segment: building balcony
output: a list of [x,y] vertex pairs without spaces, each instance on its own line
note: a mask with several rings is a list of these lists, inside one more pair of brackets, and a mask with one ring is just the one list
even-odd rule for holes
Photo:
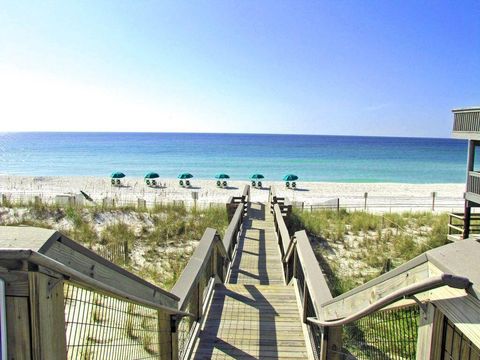
[[468,173],[467,186],[467,187],[465,195],[465,199],[469,201],[476,202],[474,203],[480,204],[480,172],[475,171],[471,171]]
[[476,140],[480,140],[480,106],[475,108],[471,108],[457,109],[452,110],[454,115],[453,136],[455,138],[467,139]]

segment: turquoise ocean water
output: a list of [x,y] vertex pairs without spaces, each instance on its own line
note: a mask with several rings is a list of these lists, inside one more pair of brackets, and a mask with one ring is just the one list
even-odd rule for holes
[[0,137],[0,174],[46,176],[54,175],[71,176],[106,176],[113,171],[123,171],[128,176],[143,176],[146,171],[155,171],[165,178],[174,178],[181,172],[191,172],[197,178],[209,179],[219,172],[226,172],[234,179],[246,179],[252,172],[261,172],[270,180],[280,180],[287,173],[294,173],[305,181],[435,183],[461,183],[465,182],[466,141],[449,139],[374,137],[282,135],[155,133],[2,133]]

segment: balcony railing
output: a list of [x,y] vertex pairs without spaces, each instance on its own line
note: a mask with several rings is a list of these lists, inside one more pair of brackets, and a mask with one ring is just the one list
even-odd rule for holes
[[468,174],[467,185],[466,199],[473,202],[480,203],[480,172],[472,171],[471,170]]
[[[456,241],[463,240],[463,235],[465,226],[464,223],[465,217],[463,213],[449,213],[448,232],[448,239],[455,242]],[[470,216],[469,238],[478,238],[480,235],[480,213],[472,213]]]
[[459,109],[453,110],[454,115],[453,136],[459,138],[465,138],[469,139],[471,138],[480,137],[480,108],[470,108],[468,109]]

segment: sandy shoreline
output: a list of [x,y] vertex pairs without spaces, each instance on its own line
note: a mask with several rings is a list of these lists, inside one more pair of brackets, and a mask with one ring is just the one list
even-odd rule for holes
[[[167,203],[177,201],[184,201],[187,205],[193,203],[191,192],[198,192],[198,205],[204,205],[226,202],[230,196],[240,195],[244,186],[250,181],[228,181],[228,188],[217,188],[214,180],[200,180],[192,179],[192,188],[188,189],[180,187],[177,179],[157,179],[163,186],[156,188],[151,188],[145,185],[142,178],[125,178],[122,187],[112,187],[109,178],[91,177],[26,177],[4,175],[0,177],[0,192],[14,199],[26,199],[38,196],[45,200],[52,199],[57,195],[64,194],[79,194],[81,189],[96,201],[100,201],[105,197],[115,199],[118,204],[136,203],[138,198],[144,199],[149,203]],[[464,184],[414,184],[392,183],[344,183],[322,182],[297,182],[297,190],[286,189],[284,182],[264,180],[262,189],[252,189],[251,193],[252,201],[268,201],[268,186],[274,185],[278,195],[287,197],[306,208],[332,202],[334,198],[339,198],[341,206],[352,208],[363,208],[365,203],[364,193],[368,193],[367,200],[367,208],[373,211],[377,207],[379,211],[402,210],[428,210],[432,205],[432,192],[436,192],[435,209],[444,211],[461,210],[463,206],[463,200]]]

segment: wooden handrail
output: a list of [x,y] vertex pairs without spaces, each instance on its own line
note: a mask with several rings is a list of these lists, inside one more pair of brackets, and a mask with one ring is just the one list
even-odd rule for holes
[[234,247],[235,247],[238,234],[243,218],[244,213],[243,204],[244,203],[240,203],[235,211],[234,215],[227,228],[223,240],[223,245],[228,255],[228,258],[231,262]]
[[[302,321],[306,323],[308,315],[319,317],[322,315],[321,306],[322,303],[332,299],[332,296],[328,287],[326,279],[321,269],[305,230],[296,232],[291,238],[278,202],[280,199],[275,196],[275,190],[271,186],[269,194],[269,199],[270,205],[273,211],[275,228],[282,257],[282,261],[287,285],[294,277],[299,290],[302,313]],[[320,346],[314,351],[319,353],[319,358],[325,358],[328,351],[334,351],[341,347],[341,329],[331,328],[317,334],[321,337]],[[332,355],[332,359],[339,360],[339,355]],[[301,267],[302,276],[297,271],[298,267]],[[308,304],[313,304],[313,314]],[[288,203],[288,200],[281,198],[281,202]],[[311,346],[317,346],[312,343]],[[325,337],[328,337],[327,342]]]
[[122,299],[127,299],[138,304],[165,311],[168,313],[184,316],[190,315],[191,313],[179,311],[178,309],[151,301],[132,293],[128,293],[105,283],[88,276],[72,268],[53,259],[35,251],[22,249],[0,249],[0,258],[6,260],[25,261],[42,267],[60,275],[69,280],[76,282],[86,288]]
[[282,213],[278,204],[276,202],[274,205],[274,217],[279,236],[279,242],[281,245],[281,250],[282,256],[284,256],[289,247],[291,241],[289,233],[285,223],[283,219]]
[[245,185],[244,190],[242,195],[244,202],[248,202],[249,201],[250,193],[250,185]]
[[207,260],[209,260],[216,246],[223,254],[226,258],[226,252],[221,243],[215,229],[207,228],[204,233],[198,245],[171,291],[175,295],[179,298],[179,310],[184,310],[188,304],[188,301],[207,265]]
[[[195,250],[171,292],[162,289],[101,257],[58,232],[52,230],[24,227],[0,227],[0,263],[2,280],[11,281],[13,292],[8,288],[11,304],[21,298],[22,305],[42,303],[42,310],[49,308],[41,327],[33,313],[22,320],[26,338],[20,340],[28,342],[28,334],[47,327],[59,336],[59,340],[47,334],[45,338],[37,339],[35,343],[47,344],[45,349],[54,346],[58,347],[58,354],[66,354],[65,313],[63,297],[65,282],[92,292],[153,309],[158,317],[159,340],[165,346],[160,359],[187,357],[196,338],[216,281],[225,281],[244,215],[245,202],[250,196],[250,189],[247,185],[237,204],[229,204],[235,212],[222,242],[215,229],[206,229]],[[176,332],[181,325],[182,331],[187,331],[187,337],[180,342]],[[17,326],[18,318],[14,316],[9,319],[9,327]],[[52,288],[58,295],[45,297],[42,292],[49,292]],[[13,354],[21,354],[22,350],[19,345]],[[194,321],[182,317],[191,317]]]
[[27,254],[32,254],[28,261],[34,258],[38,259],[37,253],[51,259],[50,266],[61,264],[65,265],[59,273],[68,276],[67,271],[86,276],[82,281],[89,285],[87,279],[95,280],[95,287],[101,283],[106,286],[115,289],[123,294],[128,294],[152,303],[156,303],[175,308],[179,299],[171,293],[152,284],[130,272],[109,261],[57,231],[30,227],[0,227],[0,261],[9,263],[2,264],[4,268],[9,269],[10,264],[21,259]]
[[296,250],[303,272],[306,284],[318,317],[321,316],[321,304],[322,304],[332,299],[331,293],[327,283],[326,278],[322,271],[309,240],[305,231],[303,230],[295,233],[296,245]]
[[[464,213],[448,213],[449,217],[458,219],[463,221],[465,218]],[[473,213],[470,215],[470,219],[473,220],[480,220],[480,213]]]
[[451,229],[455,230],[459,232],[463,232],[464,228],[462,227],[457,226],[450,224],[448,224],[448,228]]
[[[319,343],[314,345],[319,358],[340,359],[338,349],[342,348],[342,327],[372,313],[389,309],[398,309],[409,303],[431,301],[450,319],[457,319],[458,326],[466,333],[470,333],[469,340],[476,337],[471,334],[479,334],[475,324],[470,325],[469,320],[476,316],[475,310],[470,311],[467,319],[458,315],[465,309],[457,309],[456,303],[444,305],[446,292],[450,288],[449,296],[458,300],[458,296],[462,296],[462,301],[469,304],[472,298],[479,298],[480,292],[475,283],[479,273],[474,266],[480,254],[480,248],[476,241],[463,241],[430,250],[389,272],[378,277],[339,296],[332,298],[327,282],[305,231],[296,232],[290,242],[283,241],[288,236],[282,235],[281,230],[285,224],[281,212],[281,207],[273,196],[275,190],[271,189],[269,199],[274,217],[276,232],[281,250],[286,284],[294,279],[300,299],[302,318],[309,330],[315,334]],[[426,315],[420,322],[424,329],[428,322]],[[460,226],[450,224],[449,229],[460,229]],[[415,297],[419,297],[398,301],[408,296]],[[450,289],[465,289],[466,292],[455,290]],[[454,218],[462,219],[457,213]],[[462,293],[469,299],[464,300]],[[431,292],[434,288],[441,288]],[[419,330],[419,344],[421,335]],[[476,172],[474,176],[480,177]],[[469,279],[473,279],[474,285]],[[426,311],[422,304],[422,310]],[[448,275],[457,274],[462,276]]]
[[379,299],[375,302],[340,320],[324,321],[312,317],[307,319],[309,321],[318,325],[325,327],[343,326],[360,319],[381,309],[399,300],[430,290],[443,286],[447,286],[458,289],[466,289],[472,284],[468,278],[447,274],[443,274],[438,276],[426,279],[418,283],[415,283],[397,290]]
[[288,263],[293,255],[294,255],[296,246],[296,241],[297,241],[295,237],[293,237],[285,254],[282,259],[283,264],[284,263]]
[[449,217],[458,219],[463,221],[465,218],[464,214],[462,213],[449,213]]
[[[225,232],[223,242],[220,238],[215,229],[207,228],[187,264],[173,288],[171,292],[179,298],[179,305],[178,309],[185,312],[187,310],[193,314],[194,321],[186,326],[189,328],[188,336],[183,344],[180,355],[182,359],[188,358],[193,348],[194,343],[199,331],[201,322],[207,310],[207,305],[212,294],[215,281],[224,281],[232,261],[234,249],[236,247],[238,235],[241,229],[244,213],[245,200],[249,198],[249,186],[246,186],[243,193],[242,197],[238,197],[230,198],[228,206],[236,206],[235,212]],[[205,279],[209,280],[205,283],[200,280]]]

